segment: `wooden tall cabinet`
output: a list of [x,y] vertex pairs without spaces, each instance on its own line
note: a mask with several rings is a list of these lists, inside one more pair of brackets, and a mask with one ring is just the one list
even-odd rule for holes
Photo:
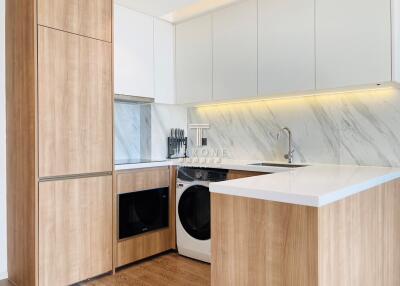
[[112,8],[111,9],[112,1],[108,0],[37,0],[38,10],[38,24],[44,26],[50,27],[61,30],[109,42],[111,42],[112,28],[111,22]]
[[113,267],[113,125],[112,0],[6,0],[6,95],[7,117],[7,169],[8,265],[9,279],[17,286],[68,285],[111,271]]

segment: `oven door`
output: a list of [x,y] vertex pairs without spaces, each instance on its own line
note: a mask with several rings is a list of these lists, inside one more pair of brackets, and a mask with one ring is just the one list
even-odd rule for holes
[[156,189],[124,194],[120,194],[118,199],[119,207],[118,211],[119,215],[119,239],[124,239],[147,232],[167,227],[169,226],[169,188],[159,188],[161,189]]

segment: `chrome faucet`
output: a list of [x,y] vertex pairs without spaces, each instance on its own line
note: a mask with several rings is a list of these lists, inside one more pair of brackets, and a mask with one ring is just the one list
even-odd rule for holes
[[284,155],[284,158],[288,160],[288,163],[292,163],[293,161],[293,156],[295,151],[292,146],[293,145],[292,140],[292,134],[291,130],[287,127],[285,127],[280,130],[279,131],[277,135],[277,140],[278,140],[282,132],[287,132],[289,142],[288,143],[289,146],[287,147],[289,148],[288,153]]

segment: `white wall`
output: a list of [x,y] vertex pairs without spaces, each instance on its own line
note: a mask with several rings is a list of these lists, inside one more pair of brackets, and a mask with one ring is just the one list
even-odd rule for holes
[[7,264],[6,241],[6,185],[5,178],[6,180],[5,163],[5,30],[5,0],[0,0],[0,280],[6,278],[7,278]]
[[400,83],[400,0],[393,0],[392,3],[392,30],[393,42],[392,40],[393,45],[392,49],[393,55],[393,79],[398,82]]
[[154,160],[164,160],[168,157],[167,146],[167,139],[170,134],[171,128],[177,128],[185,130],[185,134],[187,134],[187,108],[183,106],[164,104],[152,104],[151,121],[151,142],[152,146],[151,151],[153,161]]

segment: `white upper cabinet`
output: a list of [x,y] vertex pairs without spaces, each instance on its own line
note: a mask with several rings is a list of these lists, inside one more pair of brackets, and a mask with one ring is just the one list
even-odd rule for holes
[[393,39],[392,43],[393,61],[392,59],[393,76],[393,80],[400,84],[400,0],[393,0],[392,3],[392,35]]
[[208,101],[212,100],[212,19],[210,14],[195,18],[186,22],[181,23],[176,26],[176,77],[177,99],[178,103],[192,103]]
[[119,5],[115,5],[114,26],[115,31],[114,40],[114,89],[116,94],[120,94],[154,98],[154,22],[153,17],[145,15]]
[[154,27],[154,57],[155,65],[154,63],[155,73],[155,102],[160,103],[172,104],[176,103],[175,88],[175,79],[174,75],[175,71],[174,64],[175,66],[175,29],[173,25],[167,22],[155,18]]
[[248,0],[217,11],[213,15],[213,100],[220,100],[253,97],[257,97],[257,0]]
[[317,70],[317,89],[323,89],[372,84],[391,81],[391,0],[316,0],[316,48]]
[[[259,95],[263,96],[274,95],[278,93],[286,93],[310,90],[315,89],[315,41],[314,0],[259,0],[259,29],[258,27],[259,43]],[[329,2],[336,3],[336,0]]]

